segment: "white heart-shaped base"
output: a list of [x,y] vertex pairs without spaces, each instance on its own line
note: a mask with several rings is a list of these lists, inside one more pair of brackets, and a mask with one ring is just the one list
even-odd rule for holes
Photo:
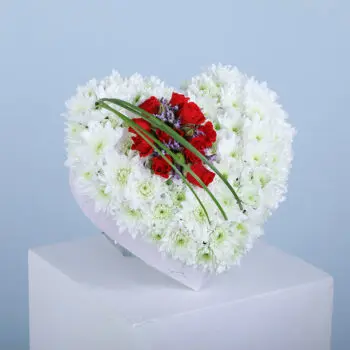
[[208,279],[210,275],[207,273],[190,266],[183,265],[181,262],[162,255],[158,250],[156,245],[146,241],[138,237],[133,238],[131,234],[127,232],[120,234],[114,220],[106,214],[102,212],[95,213],[93,201],[87,196],[80,194],[76,187],[72,174],[70,177],[70,185],[74,197],[84,214],[91,220],[94,225],[107,235],[110,239],[114,241],[142,260],[147,264],[181,283],[186,286],[196,291],[200,290],[200,289]]

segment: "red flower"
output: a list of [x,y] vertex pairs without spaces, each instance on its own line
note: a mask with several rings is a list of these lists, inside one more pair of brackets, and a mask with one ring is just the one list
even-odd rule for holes
[[170,141],[171,137],[165,132],[159,129],[157,129],[156,132],[156,134],[159,140],[164,143],[168,143]]
[[[159,129],[157,129],[156,132],[156,134],[159,140],[164,143],[167,143],[173,139],[172,137],[165,132]],[[184,131],[180,129],[174,129],[179,135],[184,136]]]
[[[192,138],[190,141],[191,145],[195,147],[201,154],[204,154],[204,151],[206,147],[207,141],[206,137],[204,136],[199,136]],[[201,159],[191,151],[186,148],[185,148],[184,152],[187,162],[192,163],[196,163],[201,162]]]
[[216,140],[217,134],[212,123],[213,122],[208,121],[203,125],[199,126],[198,131],[202,131],[207,139],[207,147],[211,147],[212,145]]
[[175,92],[173,92],[170,101],[169,100],[170,105],[174,106],[179,105],[177,106],[181,106],[189,100],[189,98],[184,96],[183,94],[179,94]]
[[[138,135],[132,137],[133,144],[131,147],[132,150],[135,150],[139,152],[140,157],[145,157],[150,155],[153,151],[153,147],[142,137]],[[153,145],[153,141],[150,140],[152,143]]]
[[[201,159],[196,155],[194,153],[187,149],[185,149],[184,152],[185,157],[187,162],[192,164],[201,162]],[[203,154],[204,152],[202,151],[198,151]]]
[[152,96],[146,100],[138,106],[140,108],[152,114],[157,114],[159,110],[160,104],[159,100],[154,96]]
[[198,125],[203,123],[205,121],[205,117],[202,112],[198,105],[193,102],[188,102],[184,104],[183,105],[179,112],[180,120],[182,124],[194,124]]
[[[191,166],[191,170],[201,179],[206,186],[208,186],[213,180],[215,176],[215,173],[211,171],[204,167],[202,163],[196,163]],[[187,173],[187,180],[191,183],[197,186],[202,187],[198,181],[189,173]]]
[[[152,160],[152,169],[154,173],[155,174],[165,178],[169,178],[169,174],[172,168],[171,168],[170,164],[167,163],[163,157],[159,156],[155,156]],[[164,156],[172,162],[172,158],[168,154]]]
[[[142,118],[135,118],[133,119],[132,119],[135,123],[139,125],[140,127],[146,131],[150,132],[151,130],[151,124],[147,121]],[[137,132],[131,127],[129,127],[128,130],[130,132],[137,134]]]
[[191,145],[192,145],[198,150],[203,151],[207,146],[208,141],[206,137],[204,135],[200,135],[200,136],[193,137],[190,141]]

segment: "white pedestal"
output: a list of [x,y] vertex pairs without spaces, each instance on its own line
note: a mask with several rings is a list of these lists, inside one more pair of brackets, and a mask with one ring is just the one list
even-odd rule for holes
[[151,268],[138,259],[124,257],[102,235],[85,239],[29,250],[30,350],[214,350],[330,350],[333,282],[330,276],[297,258],[288,255],[259,241],[251,252],[243,259],[242,266],[217,277],[199,292],[190,290],[175,281]]

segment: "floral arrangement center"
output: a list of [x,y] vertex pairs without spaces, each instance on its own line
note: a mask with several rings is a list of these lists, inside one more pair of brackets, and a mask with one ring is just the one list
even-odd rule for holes
[[[154,96],[149,98],[139,105],[139,107],[155,116],[169,125],[180,135],[190,142],[194,147],[211,161],[215,159],[215,154],[211,148],[216,140],[216,132],[212,123],[206,119],[203,113],[196,103],[189,101],[189,98],[173,91],[170,101],[163,98],[158,99]],[[179,158],[191,165],[191,169],[199,176],[206,185],[209,185],[215,177],[215,173],[206,169],[201,160],[195,154],[184,147],[165,132],[159,129],[153,129],[150,123],[141,118],[132,119],[145,130],[154,134],[157,138],[174,152]],[[150,156],[149,163],[154,174],[166,178],[173,177],[179,180],[179,176],[173,171],[171,167],[158,152],[131,128],[128,130],[136,135],[132,137],[133,143],[131,149],[137,151],[141,157],[145,157]],[[197,186],[201,186],[189,172],[186,177],[191,183]],[[177,166],[180,171],[184,171],[181,166]],[[173,162],[172,158],[168,155],[168,159]],[[166,154],[164,150],[162,154]]]

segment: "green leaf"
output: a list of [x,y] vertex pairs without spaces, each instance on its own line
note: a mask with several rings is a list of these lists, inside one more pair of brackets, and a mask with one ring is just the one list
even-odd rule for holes
[[165,132],[172,137],[178,142],[193,153],[198,157],[216,173],[229,189],[235,198],[239,206],[240,210],[244,211],[243,210],[243,206],[241,200],[233,188],[226,179],[212,163],[207,160],[197,149],[170,127],[165,123],[157,118],[153,115],[145,111],[140,108],[120,99],[114,99],[104,98],[96,102],[102,101],[102,102],[106,101],[117,105],[136,114],[145,120],[149,122],[155,127]]

